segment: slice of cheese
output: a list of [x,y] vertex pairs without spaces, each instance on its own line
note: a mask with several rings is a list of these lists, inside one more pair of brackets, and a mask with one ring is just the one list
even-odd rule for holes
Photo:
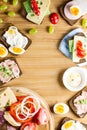
[[6,106],[6,105],[10,105],[15,102],[17,101],[16,97],[10,87],[9,87],[3,91],[0,95],[0,108],[2,108]]
[[[34,23],[39,24],[41,23],[46,13],[49,8],[50,4],[50,0],[38,0],[38,6],[40,9],[40,15],[39,16],[34,13],[32,9],[27,15],[26,18],[30,21]],[[42,4],[39,3],[43,2],[42,3]]]
[[[74,36],[74,43],[73,47],[72,58],[73,62],[79,62],[80,60],[81,59],[85,59],[86,62],[87,60],[87,37],[81,36]],[[84,58],[79,58],[77,55],[77,53],[76,49],[78,40],[82,42],[83,46],[84,51],[85,49],[86,55]]]

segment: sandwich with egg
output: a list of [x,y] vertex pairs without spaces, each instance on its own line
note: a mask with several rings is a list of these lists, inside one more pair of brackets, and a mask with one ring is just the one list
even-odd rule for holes
[[36,24],[41,24],[42,21],[45,16],[46,15],[50,13],[49,8],[50,4],[50,0],[36,0],[38,1],[34,0],[26,0],[23,2],[23,6],[24,10],[22,14],[27,18],[25,19],[27,19],[32,22]]
[[87,130],[87,125],[80,122],[67,117],[66,117],[60,122],[59,129],[57,130]]
[[4,27],[0,29],[0,37],[4,44],[8,50],[10,52],[15,55],[23,54],[30,45],[31,44],[31,40],[20,31],[17,27],[10,23],[8,23],[8,25],[7,23],[5,27],[4,25]]
[[87,88],[84,88],[84,89],[73,96],[69,101],[69,105],[72,110],[79,118],[83,118],[87,113]]
[[86,10],[87,5],[87,1],[85,0],[84,1],[78,0],[74,1],[76,0],[71,0],[73,1],[70,1],[62,5],[59,9],[61,15],[70,25],[74,25],[81,17],[87,13],[87,8]]

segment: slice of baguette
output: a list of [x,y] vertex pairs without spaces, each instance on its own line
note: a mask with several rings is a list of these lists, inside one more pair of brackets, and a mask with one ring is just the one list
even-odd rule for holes
[[82,91],[86,91],[87,93],[87,87],[85,87],[85,88],[72,97],[68,102],[71,109],[76,115],[77,116],[80,118],[83,118],[87,113],[83,113],[79,115],[78,113],[77,115],[77,110],[75,106],[74,107],[74,102],[75,98],[79,96],[80,94],[81,96]]
[[[6,40],[3,36],[4,33],[8,30],[10,26],[16,26],[11,23],[8,23],[0,29],[0,38],[3,43],[7,48],[7,50],[10,46],[6,41]],[[30,39],[23,33],[18,29],[19,32],[28,39],[28,43],[25,47],[24,49],[26,50],[30,45],[32,41],[30,40],[32,39]],[[14,54],[13,53],[13,55],[14,55]]]
[[[60,123],[58,129],[59,130],[61,130],[62,125],[67,121],[72,120],[74,120],[68,117],[64,117]],[[80,122],[83,126],[87,129],[87,124],[82,123]],[[76,121],[75,119],[74,121]]]
[[[42,2],[42,4],[38,4],[38,5],[40,9],[39,8],[40,12],[40,15],[39,16],[34,13],[32,9],[31,10],[26,16],[26,18],[30,21],[34,23],[39,24],[41,23],[46,13],[49,8],[50,4],[50,0],[37,0],[38,2],[38,3]],[[33,17],[32,15],[33,13]]]

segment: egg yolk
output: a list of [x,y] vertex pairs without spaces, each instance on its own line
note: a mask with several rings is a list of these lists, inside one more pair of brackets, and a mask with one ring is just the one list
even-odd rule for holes
[[15,30],[11,29],[9,29],[8,31],[9,35],[10,33],[11,35],[16,33]]
[[12,48],[13,52],[17,53],[21,53],[22,51],[22,49],[17,47],[13,47],[15,48]]
[[5,48],[1,46],[0,49],[0,56],[2,56],[6,53],[6,49]]
[[61,113],[65,112],[64,111],[64,106],[62,105],[58,105],[60,106],[56,106],[56,112]]
[[75,7],[71,7],[70,9],[70,13],[75,16],[77,16],[78,15],[80,11],[79,8]]
[[73,124],[73,122],[66,122],[64,126],[65,130],[66,129],[70,128]]

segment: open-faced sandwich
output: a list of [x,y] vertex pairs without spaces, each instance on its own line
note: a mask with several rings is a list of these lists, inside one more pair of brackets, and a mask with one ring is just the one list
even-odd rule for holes
[[43,100],[38,98],[37,94],[33,93],[34,92],[29,90],[29,89],[21,87],[11,87],[13,88],[7,87],[6,89],[2,89],[0,92],[0,130],[52,130],[54,129],[53,124],[48,108],[44,102],[43,101]]
[[18,65],[16,60],[12,58],[11,58],[4,60],[0,62],[0,85],[4,85],[2,84],[6,83],[15,78],[17,78],[21,75],[21,71]]
[[69,105],[70,107],[73,111],[78,117],[83,118],[87,113],[87,88],[84,88],[83,90],[79,92],[69,100]]
[[45,16],[45,15],[49,14],[49,12],[50,0],[25,0],[23,3],[24,8],[26,13],[24,13],[24,14],[26,18],[27,19],[32,22],[38,24],[40,24]]
[[70,39],[68,39],[69,52],[71,53],[71,57],[72,61],[76,63],[85,62],[87,61],[87,37],[83,34],[85,33],[79,33]]
[[60,12],[62,16],[70,25],[74,25],[81,17],[87,13],[87,8],[86,10],[87,5],[87,1],[85,0],[84,1],[78,0],[74,1],[76,0],[71,0],[73,1],[70,1],[64,4],[60,7]]
[[82,123],[80,122],[67,117],[66,117],[60,122],[59,129],[57,130],[87,130],[87,124]]
[[9,51],[10,52],[13,54],[17,55],[22,54],[24,53],[31,43],[31,40],[20,31],[17,27],[12,24],[6,24],[6,26],[5,26],[1,29],[0,30],[0,37],[4,44],[7,48]]

